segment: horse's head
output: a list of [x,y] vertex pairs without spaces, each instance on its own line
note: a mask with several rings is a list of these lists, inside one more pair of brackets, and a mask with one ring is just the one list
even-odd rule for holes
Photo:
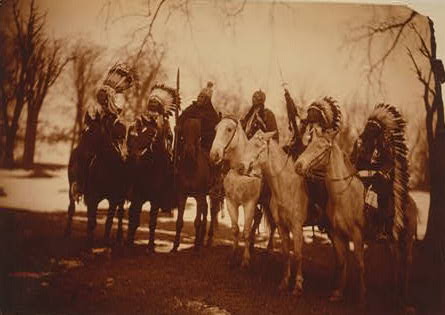
[[359,137],[355,144],[354,153],[354,158],[357,169],[367,169],[372,163],[375,158],[375,153],[383,153],[385,144],[384,133],[379,123],[373,120],[369,120],[365,127],[364,131]]
[[114,116],[105,116],[101,124],[102,136],[103,141],[102,145],[105,151],[110,152],[117,155],[122,161],[126,160],[128,156],[127,139],[127,127],[125,123],[118,118]]
[[226,157],[226,153],[232,150],[236,144],[236,140],[235,142],[234,139],[239,132],[236,131],[240,128],[240,124],[238,120],[230,117],[225,117],[220,121],[216,127],[216,135],[212,144],[210,155],[210,160],[216,164],[218,164],[223,161]]
[[322,177],[326,174],[332,150],[334,139],[338,132],[337,130],[329,129],[324,130],[319,127],[314,127],[310,136],[310,140],[306,148],[297,160],[295,167],[296,172],[301,175],[312,177]]
[[142,115],[129,129],[127,142],[128,146],[129,156],[133,158],[139,158],[143,156],[147,153],[153,152],[153,146],[158,135],[159,134],[156,121],[152,119],[148,119]]
[[201,123],[199,119],[193,119],[189,118],[184,121],[181,126],[178,132],[182,150],[181,149],[180,156],[184,159],[190,161],[196,160],[199,148],[200,148],[201,134]]
[[246,175],[258,175],[258,170],[263,165],[268,162],[268,154],[270,142],[273,137],[276,133],[275,131],[263,133],[265,132],[258,130],[253,137],[249,140],[240,165],[238,169],[239,173]]
[[83,153],[89,155],[96,154],[97,148],[101,145],[102,141],[102,129],[100,119],[98,115],[92,116],[87,112],[84,121],[85,127],[82,132],[81,136],[83,147]]

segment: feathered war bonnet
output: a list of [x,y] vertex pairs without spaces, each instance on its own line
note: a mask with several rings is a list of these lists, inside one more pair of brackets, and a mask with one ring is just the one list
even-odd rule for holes
[[398,239],[400,233],[404,227],[406,216],[406,207],[408,203],[409,180],[408,165],[408,150],[405,137],[405,130],[406,122],[396,107],[391,105],[382,103],[377,105],[369,117],[362,136],[376,136],[375,131],[380,130],[383,134],[383,138],[387,146],[389,146],[394,164],[393,194],[395,211],[393,229],[393,235],[395,239]]
[[96,95],[97,100],[100,105],[104,108],[114,113],[119,113],[122,109],[118,107],[115,101],[115,95],[124,91],[130,88],[134,83],[137,77],[135,72],[127,65],[123,63],[117,63],[109,70],[105,79],[102,85],[99,89]]
[[324,97],[323,99],[313,102],[309,107],[307,111],[307,123],[316,123],[320,125],[324,130],[328,129],[336,131],[340,131],[342,122],[342,116],[340,108],[335,100],[331,97]]
[[148,100],[147,110],[151,111],[155,111],[161,114],[168,115],[172,115],[175,111],[179,103],[179,95],[177,95],[176,90],[163,84],[155,84],[151,90]]

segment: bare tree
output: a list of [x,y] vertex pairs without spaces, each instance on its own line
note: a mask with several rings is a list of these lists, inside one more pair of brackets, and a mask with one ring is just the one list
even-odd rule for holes
[[25,19],[19,9],[17,1],[12,2],[12,23],[11,32],[7,34],[10,38],[1,45],[3,56],[7,56],[7,58],[2,58],[6,64],[4,69],[6,76],[2,77],[2,81],[11,82],[7,85],[2,85],[2,100],[1,107],[3,126],[5,138],[5,147],[3,157],[2,165],[6,167],[13,167],[14,163],[14,151],[16,143],[16,138],[19,127],[19,120],[27,99],[26,96],[27,89],[30,79],[30,71],[33,55],[37,52],[36,43],[41,34],[43,25],[42,20],[38,15],[33,1],[30,3],[28,17]]
[[129,90],[125,95],[126,100],[134,105],[132,106],[133,114],[136,115],[140,114],[143,110],[145,99],[153,85],[164,75],[163,68],[163,63],[165,56],[165,51],[158,45],[151,44],[146,46],[142,52],[139,50],[134,54],[128,56],[127,61],[134,69],[137,69],[137,79],[135,87]]
[[[444,110],[441,86],[445,81],[445,71],[441,60],[437,59],[436,52],[436,41],[433,21],[429,18],[426,19],[414,11],[410,11],[403,17],[398,16],[389,22],[371,23],[362,27],[363,33],[354,40],[367,40],[368,46],[368,59],[369,63],[368,78],[372,77],[375,73],[379,74],[379,79],[387,61],[397,48],[407,46],[407,52],[413,64],[416,76],[419,82],[423,87],[423,99],[426,116],[425,124],[427,132],[429,159],[430,187],[430,203],[427,230],[424,242],[430,268],[432,274],[428,282],[430,286],[429,291],[431,300],[429,312],[439,312],[445,310],[445,236],[443,232],[445,228],[445,185],[443,180],[445,176],[445,131]],[[389,38],[387,48],[382,54],[375,56],[371,53],[373,43],[383,37]],[[418,38],[413,47],[403,41],[405,37]],[[427,25],[425,34],[419,31],[419,27],[422,23]],[[426,68],[420,65],[426,63]],[[423,60],[419,60],[418,54]]]
[[71,145],[71,151],[79,140],[80,133],[83,128],[83,117],[86,109],[90,101],[94,102],[95,92],[97,84],[101,77],[101,73],[97,70],[97,61],[101,55],[101,51],[99,47],[84,42],[84,40],[78,40],[72,51],[72,67],[70,73],[71,82],[73,87],[75,96],[76,112],[74,123],[72,130]]
[[36,44],[37,48],[37,52],[33,55],[29,72],[30,79],[27,86],[27,116],[24,148],[23,161],[24,168],[31,168],[34,163],[34,158],[37,136],[38,118],[43,104],[50,87],[55,83],[65,66],[70,59],[62,56],[62,43],[59,41],[53,41],[42,37]]

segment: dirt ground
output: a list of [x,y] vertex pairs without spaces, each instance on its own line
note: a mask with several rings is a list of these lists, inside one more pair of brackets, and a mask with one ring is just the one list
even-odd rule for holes
[[[59,207],[60,211],[40,212],[33,210],[1,206],[0,213],[0,313],[8,314],[232,314],[355,314],[360,312],[355,303],[357,290],[355,262],[351,254],[349,261],[349,278],[345,301],[332,304],[327,299],[333,284],[334,258],[331,246],[324,235],[316,233],[315,239],[310,231],[305,232],[304,259],[304,295],[299,298],[278,290],[283,264],[277,237],[275,246],[277,251],[270,253],[263,249],[265,242],[262,238],[255,249],[251,267],[247,269],[229,266],[231,234],[228,226],[222,221],[216,233],[214,246],[197,252],[191,248],[194,236],[192,220],[186,221],[182,235],[183,247],[177,254],[169,254],[174,234],[174,218],[161,216],[158,223],[157,244],[157,254],[146,254],[148,215],[144,211],[142,221],[143,228],[137,234],[137,246],[129,248],[113,243],[109,249],[103,245],[103,222],[105,211],[100,211],[94,251],[90,253],[85,250],[86,220],[84,212],[78,213],[74,221],[73,234],[69,239],[63,237],[67,214]],[[389,314],[398,313],[392,298],[391,272],[389,253],[384,245],[376,244],[366,249],[366,280],[368,287],[366,314]],[[411,293],[413,305],[420,314],[428,303],[428,298],[422,294],[425,283],[422,273],[421,250],[418,243],[415,250],[414,270]],[[4,196],[11,196],[12,178],[8,184],[3,184]],[[32,182],[45,191],[45,184]],[[193,209],[187,209],[189,217],[193,217]],[[1,204],[12,204],[0,199]],[[32,203],[23,200],[24,205]]]

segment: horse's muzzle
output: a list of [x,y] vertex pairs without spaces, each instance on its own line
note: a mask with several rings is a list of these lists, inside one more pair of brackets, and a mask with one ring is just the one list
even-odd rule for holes
[[220,164],[222,161],[222,154],[221,156],[217,150],[211,150],[210,154],[210,158],[211,162],[212,162],[216,165]]

